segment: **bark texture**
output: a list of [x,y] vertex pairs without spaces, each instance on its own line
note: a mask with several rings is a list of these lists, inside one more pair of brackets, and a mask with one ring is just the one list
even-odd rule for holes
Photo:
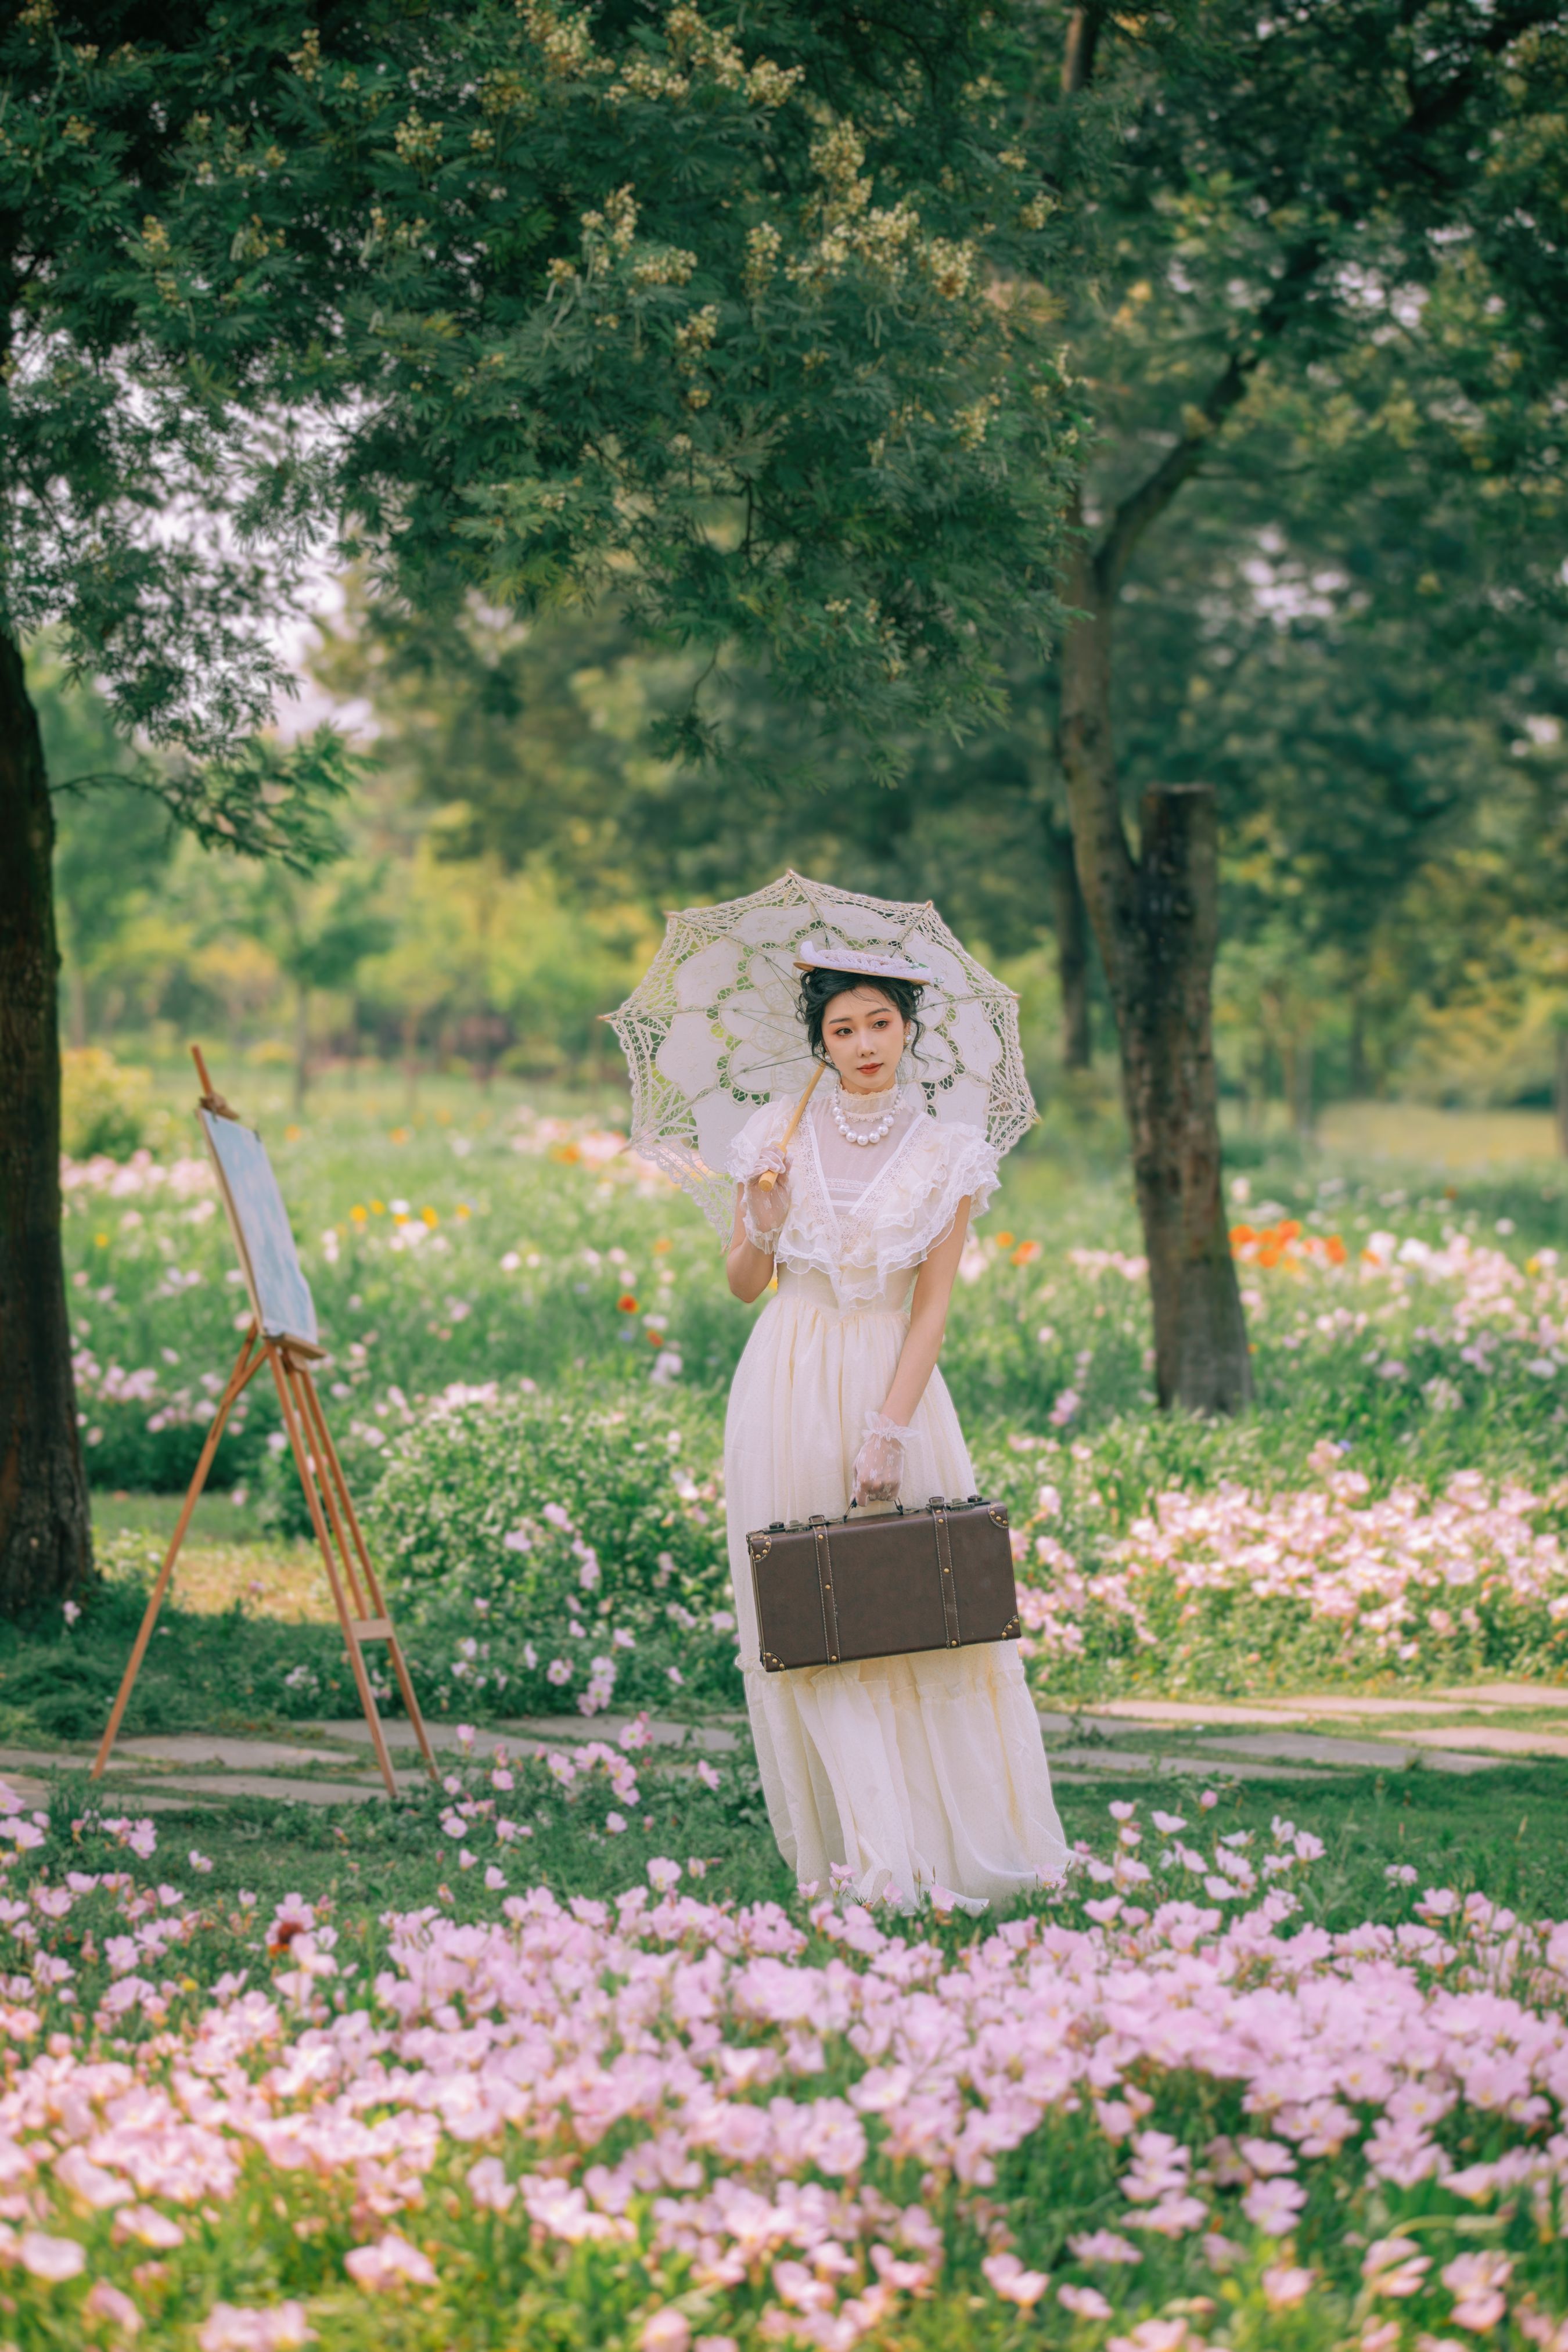
[[1092,1049],[1089,992],[1090,950],[1088,915],[1079,881],[1070,830],[1053,822],[1048,843],[1053,920],[1061,1003],[1063,1063],[1068,1071],[1084,1071],[1091,1067]]
[[1137,1194],[1150,1265],[1159,1402],[1209,1412],[1237,1412],[1252,1398],[1250,1356],[1225,1213],[1212,1029],[1212,977],[1218,938],[1218,826],[1215,794],[1207,786],[1155,787],[1144,797],[1136,893],[1137,931],[1123,950],[1127,969],[1122,1062]]
[[1237,1412],[1252,1397],[1250,1355],[1224,1208],[1212,1028],[1212,977],[1218,936],[1217,815],[1212,790],[1202,785],[1152,790],[1144,800],[1140,851],[1135,858],[1122,821],[1113,752],[1110,698],[1115,577],[1108,579],[1081,533],[1065,601],[1079,611],[1062,646],[1060,739],[1079,877],[1101,956],[1116,1020],[1137,1195],[1150,1268],[1158,1402],[1205,1412]]
[[78,1429],[61,1244],[58,959],[52,894],[53,822],[39,730],[26,690],[21,651],[11,636],[0,632],[0,1612],[11,1616],[78,1591],[90,1577],[89,1515]]

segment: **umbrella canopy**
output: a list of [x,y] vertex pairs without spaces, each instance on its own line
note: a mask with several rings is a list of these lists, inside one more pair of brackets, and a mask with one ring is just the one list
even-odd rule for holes
[[982,1128],[999,1155],[1009,1150],[1037,1115],[1022,1061],[1015,994],[970,956],[931,904],[886,901],[808,879],[792,871],[746,898],[670,913],[663,943],[640,984],[609,1019],[627,1057],[633,1087],[632,1147],[668,1172],[696,1201],[721,1237],[730,1233],[735,1186],[724,1168],[730,1143],[752,1111],[774,1097],[799,1096],[814,1070],[800,1014],[796,952],[808,941],[819,961],[825,950],[900,954],[935,975],[921,991],[921,1035],[913,1067],[934,1116]]

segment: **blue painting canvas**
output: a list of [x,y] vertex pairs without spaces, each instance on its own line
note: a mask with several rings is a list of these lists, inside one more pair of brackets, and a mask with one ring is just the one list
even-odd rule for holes
[[318,1345],[318,1327],[312,1296],[300,1261],[287,1210],[260,1135],[235,1120],[202,1110],[197,1112],[218,1176],[254,1310],[264,1335]]

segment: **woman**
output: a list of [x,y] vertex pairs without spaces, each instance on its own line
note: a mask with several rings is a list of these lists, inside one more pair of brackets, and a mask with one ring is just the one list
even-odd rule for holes
[[849,1505],[970,1496],[976,1482],[938,1361],[950,1296],[972,1211],[983,1211],[996,1182],[996,1155],[980,1129],[934,1118],[919,1087],[900,1084],[900,1061],[919,1043],[919,982],[901,957],[855,956],[856,971],[833,968],[802,948],[801,1011],[814,1058],[828,1065],[786,1152],[780,1146],[793,1104],[772,1102],[746,1122],[730,1153],[738,1192],[726,1269],[732,1294],[750,1303],[778,1276],[778,1294],[757,1320],[731,1385],[725,1450],[729,1544],[751,1720],[770,1818],[782,1851],[802,1882],[823,1881],[839,1864],[862,1899],[915,1903],[922,1887],[946,1890],[973,1909],[1062,1875],[1068,1853],[1051,1795],[1041,1733],[1015,1644],[1005,1642],[771,1674],[762,1670],[746,1533],[776,1521],[842,1515]]

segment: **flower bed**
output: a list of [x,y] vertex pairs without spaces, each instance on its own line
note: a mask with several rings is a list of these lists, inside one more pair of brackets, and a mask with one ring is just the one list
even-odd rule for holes
[[487,1917],[458,1919],[448,1904],[342,1927],[310,1903],[203,1902],[156,1879],[152,1823],[79,1823],[83,1868],[39,1871],[47,1822],[6,1799],[0,2228],[7,2328],[23,2344],[200,2347],[601,2344],[682,2352],[689,2347],[1047,2344],[1082,2352],[1198,2352],[1198,2347],[1432,2352],[1456,2339],[1568,2347],[1563,2183],[1568,2162],[1568,1927],[1524,1923],[1479,1896],[1390,1885],[1393,1918],[1331,1934],[1309,1918],[1318,1840],[1281,1820],[1262,1851],[1243,1832],[1205,1842],[1183,1816],[1117,1804],[1111,1842],[1036,1913],[987,1926],[872,1915],[818,1889],[797,1912],[702,1901],[662,1857],[612,1904],[520,1891]]
[[[1147,1654],[1165,1690],[1261,1665],[1277,1680],[1373,1675],[1390,1669],[1427,1676],[1501,1668],[1553,1676],[1568,1664],[1568,1551],[1550,1522],[1568,1499],[1561,1486],[1545,1496],[1510,1482],[1494,1490],[1479,1472],[1457,1472],[1435,1498],[1405,1483],[1375,1497],[1363,1473],[1342,1468],[1337,1448],[1326,1441],[1314,1453],[1315,1485],[1269,1495],[1225,1480],[1210,1490],[1162,1487],[1123,1536],[1097,1522],[1093,1507],[1082,1510],[1076,1549],[1061,1541],[1062,1493],[1046,1482],[1013,1532],[1026,1649],[1047,1685],[1066,1668]],[[1093,1467],[1093,1449],[1084,1445],[1079,1471]]]

